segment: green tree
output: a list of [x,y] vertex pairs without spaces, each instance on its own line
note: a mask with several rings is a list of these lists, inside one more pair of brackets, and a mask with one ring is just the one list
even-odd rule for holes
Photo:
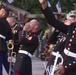
[[[38,0],[14,0],[14,2],[10,4],[20,8],[30,12],[31,13],[41,13],[39,1],[38,3]],[[76,0],[48,0],[50,3],[52,7],[52,10],[56,12],[57,11],[56,7],[56,3],[59,1],[60,1],[63,13],[64,12],[69,12],[69,11],[74,9],[74,7],[73,3],[76,3]],[[7,0],[0,0],[7,3],[8,3]]]
[[[33,14],[37,14],[42,13],[40,7],[41,9],[41,6],[38,1],[39,0],[14,0],[14,2],[10,4],[16,7],[20,8],[29,12]],[[76,0],[48,0],[49,1],[51,5],[51,9],[55,12],[57,12],[56,5],[58,1],[60,1],[61,5],[62,11],[66,13],[74,9],[74,5],[72,4],[76,3]],[[43,25],[44,28],[43,29],[47,28],[46,27],[46,26],[44,22],[46,21],[43,19],[39,19],[42,20],[42,24],[45,25],[44,27]],[[0,0],[7,3],[8,3],[7,0]]]

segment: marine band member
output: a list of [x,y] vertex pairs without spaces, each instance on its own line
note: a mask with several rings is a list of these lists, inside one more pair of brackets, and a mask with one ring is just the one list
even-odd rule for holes
[[39,0],[39,1],[42,6],[42,11],[44,14],[49,24],[51,25],[60,31],[66,34],[67,36],[65,44],[65,47],[63,52],[62,55],[64,59],[63,65],[59,65],[59,67],[55,74],[64,75],[62,74],[69,75],[75,75],[76,73],[76,22],[75,24],[76,20],[76,16],[75,18],[76,14],[74,15],[73,20],[69,21],[69,26],[67,26],[63,23],[65,22],[62,22],[56,19],[54,15],[50,9],[49,8],[47,4],[47,0]]

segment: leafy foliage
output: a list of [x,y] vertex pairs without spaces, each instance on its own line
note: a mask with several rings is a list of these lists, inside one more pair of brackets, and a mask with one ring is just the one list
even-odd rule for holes
[[[41,8],[40,4],[39,4],[38,0],[14,0],[14,2],[10,4],[16,7],[20,8],[29,12],[33,14],[36,13],[36,14],[41,13],[42,13],[40,8]],[[64,12],[68,12],[74,9],[74,5],[72,4],[76,3],[76,0],[48,0],[50,3],[52,7],[51,8],[55,13],[57,11],[56,7],[56,3],[59,1],[60,1],[62,10]],[[45,24],[44,21],[45,23],[44,19],[39,19],[43,21],[43,26]],[[7,0],[0,0],[7,3],[8,3]],[[46,25],[42,27],[45,27],[43,29],[47,28],[46,27]]]
[[[13,5],[20,8],[30,12],[31,13],[41,13],[40,6],[40,5],[38,1],[39,0],[14,0],[14,2],[10,5]],[[69,11],[74,9],[74,7],[73,3],[76,3],[76,0],[52,0],[48,0],[50,3],[52,7],[53,12],[54,11],[58,11],[56,9],[56,3],[59,1],[60,1],[63,13],[64,12],[69,12]],[[8,3],[7,0],[0,0],[7,3]]]

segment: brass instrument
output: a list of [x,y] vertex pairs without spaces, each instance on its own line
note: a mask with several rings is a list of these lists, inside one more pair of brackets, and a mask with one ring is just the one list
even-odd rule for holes
[[[10,58],[11,57],[9,69],[9,75],[11,75],[11,74],[12,66],[11,68],[13,58],[13,54],[17,55],[15,54],[17,53],[13,52],[14,46],[13,40],[9,40],[7,46],[8,50],[8,54]],[[15,57],[15,59],[16,59],[16,58]]]
[[60,52],[52,52],[52,53],[55,57],[55,61],[53,66],[52,71],[50,75],[54,75],[54,73],[57,68],[57,64],[58,58],[61,58],[61,60],[60,64],[63,64],[63,59],[61,55],[61,54],[58,53]]
[[60,52],[52,52],[52,56],[53,54],[55,56],[55,60],[53,61],[55,61],[52,67],[51,65],[49,70],[49,67],[46,68],[46,64],[44,62],[44,65],[46,72],[47,75],[54,75],[54,73],[58,67],[56,66],[58,65],[57,62],[59,57],[61,60],[60,64],[63,64],[63,59],[61,55],[61,54],[58,53]]
[[[16,59],[16,53],[15,52],[11,52],[11,59],[9,69],[9,75],[11,75],[12,68],[11,65],[15,63]],[[15,54],[14,56],[12,55]]]
[[7,45],[8,50],[12,50],[14,47],[14,45],[13,40],[9,40],[8,44]]

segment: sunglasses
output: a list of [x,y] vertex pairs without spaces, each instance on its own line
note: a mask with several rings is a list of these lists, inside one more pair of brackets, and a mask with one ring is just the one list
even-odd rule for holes
[[76,16],[74,15],[72,15],[69,17],[76,18]]

